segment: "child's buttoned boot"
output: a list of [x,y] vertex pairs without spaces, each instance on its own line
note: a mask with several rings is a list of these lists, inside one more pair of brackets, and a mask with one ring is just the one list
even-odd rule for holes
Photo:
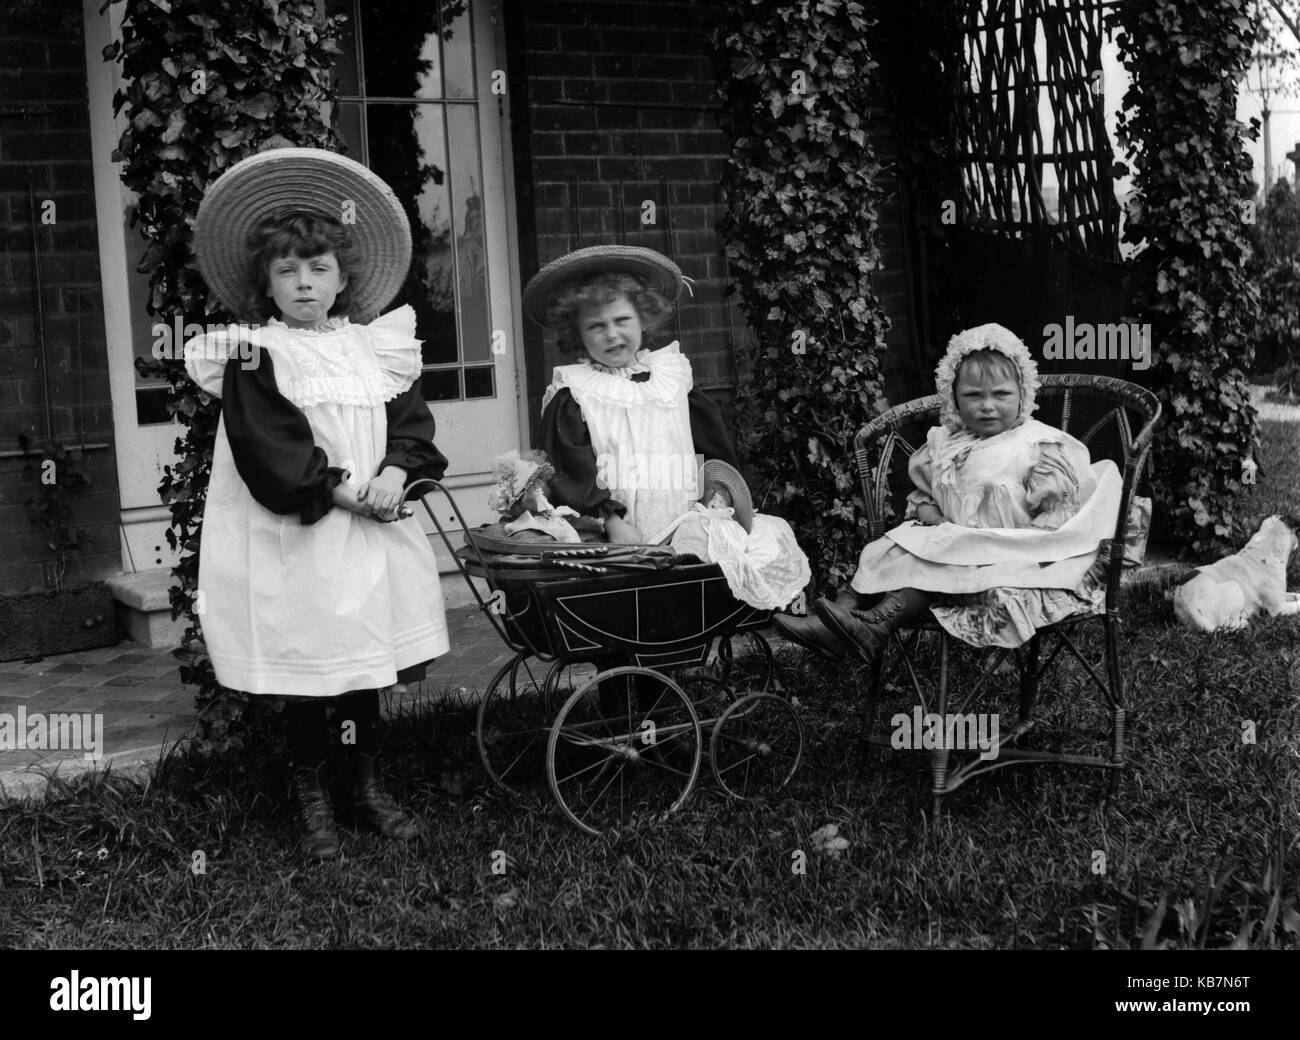
[[821,598],[814,605],[818,615],[828,628],[858,651],[868,665],[873,664],[884,650],[891,633],[906,625],[923,618],[938,598],[937,594],[907,588],[888,593],[876,606],[866,610],[852,609]]
[[398,806],[384,790],[378,753],[378,733],[379,719],[378,696],[377,691],[364,691],[343,697],[340,717],[355,723],[355,745],[348,748],[352,785],[352,805],[358,820],[391,840],[408,841],[420,836],[419,823]]
[[293,777],[299,803],[304,849],[310,857],[320,860],[332,859],[339,854],[340,846],[326,780],[326,767],[323,763],[314,767],[306,766],[294,766]]
[[398,806],[383,790],[377,756],[358,752],[352,756],[353,786],[353,806],[358,818],[387,838],[403,841],[409,841],[419,836],[420,830],[418,822]]
[[313,859],[324,860],[337,856],[340,849],[328,787],[326,714],[323,703],[292,701],[285,705],[286,734],[292,762],[292,777],[298,800],[304,851]]
[[[771,615],[773,628],[782,636],[829,659],[842,660],[848,652],[850,646],[837,633],[833,631],[815,614],[803,617],[790,614],[779,613]],[[848,609],[860,608],[867,598],[857,593],[850,587],[846,587],[837,594],[833,604]]]

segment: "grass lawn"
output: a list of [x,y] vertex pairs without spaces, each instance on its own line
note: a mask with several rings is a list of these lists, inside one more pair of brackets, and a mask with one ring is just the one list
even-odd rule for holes
[[[340,861],[308,866],[295,849],[285,770],[273,763],[175,758],[147,789],[122,781],[81,781],[42,804],[0,808],[0,945],[24,947],[196,948],[441,947],[897,947],[1296,946],[1300,933],[1296,878],[1300,847],[1300,621],[1262,618],[1243,633],[1196,637],[1175,626],[1159,588],[1129,594],[1125,644],[1131,763],[1118,802],[1106,808],[1100,774],[1069,767],[1013,767],[974,780],[949,799],[950,812],[936,824],[927,820],[929,773],[923,753],[875,752],[863,770],[855,759],[855,675],[784,655],[784,680],[799,698],[806,728],[805,760],[788,788],[765,802],[730,804],[703,775],[687,805],[665,823],[617,838],[588,838],[565,823],[545,788],[519,804],[490,792],[476,758],[471,710],[441,704],[393,721],[389,741],[396,794],[427,821],[430,838],[405,848],[349,832]],[[1265,471],[1245,507],[1263,513],[1300,509],[1300,425],[1264,424]],[[1049,717],[1062,728],[1097,730],[1094,700],[1075,668],[1061,673]],[[815,849],[812,834],[832,822],[849,845],[837,855]],[[880,715],[911,711],[910,695],[884,704]],[[505,874],[492,873],[494,849],[508,856]],[[806,874],[792,870],[797,850],[807,854]],[[206,858],[206,872],[193,871],[196,851]],[[1014,698],[998,702],[1014,715]]]

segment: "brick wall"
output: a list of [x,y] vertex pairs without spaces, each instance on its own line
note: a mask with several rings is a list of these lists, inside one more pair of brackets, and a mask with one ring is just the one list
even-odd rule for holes
[[[521,276],[525,281],[544,263],[579,246],[616,242],[648,246],[670,255],[696,283],[694,298],[683,297],[676,334],[692,361],[696,382],[726,402],[737,379],[733,344],[748,333],[739,309],[724,296],[728,268],[713,227],[721,212],[719,181],[727,155],[726,142],[717,124],[713,69],[705,51],[709,22],[708,4],[635,0],[616,2],[533,0],[514,6],[507,27],[511,82],[524,84],[523,104],[515,95],[512,127],[520,237]],[[891,199],[885,210],[885,271],[877,282],[895,325],[889,341],[892,354],[910,350],[911,337],[896,200]],[[525,340],[530,406],[535,431],[541,397],[556,359],[552,340],[529,322]],[[874,138],[886,164],[894,148],[887,123]],[[655,204],[654,225],[642,222],[647,201]]]
[[[90,157],[85,56],[78,4],[57,0],[41,15],[43,22],[0,22],[0,546],[0,592],[43,586],[46,562],[52,557],[42,533],[31,529],[22,503],[40,490],[23,472],[25,460],[11,457],[24,433],[37,447],[47,440],[47,428],[63,444],[98,443],[109,447],[86,452],[76,465],[93,483],[74,500],[72,526],[93,539],[93,548],[74,559],[65,578],[71,581],[120,571],[119,500],[112,444],[113,434]],[[53,223],[41,222],[45,213],[53,215]]]

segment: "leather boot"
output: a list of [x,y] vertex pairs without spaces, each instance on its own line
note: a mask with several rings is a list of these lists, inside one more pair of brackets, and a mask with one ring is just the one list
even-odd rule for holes
[[855,610],[821,599],[814,604],[817,614],[830,630],[856,648],[867,664],[873,664],[885,648],[890,634],[902,627],[924,617],[930,607],[938,598],[937,594],[907,588],[888,593],[879,604],[868,610]]
[[353,807],[359,820],[388,838],[401,841],[408,841],[419,836],[420,830],[418,822],[396,805],[383,789],[379,776],[378,764],[375,756],[357,751],[351,757],[353,777]]
[[[773,628],[784,637],[831,660],[842,660],[848,652],[850,646],[829,628],[816,616],[801,617],[789,614],[773,614],[772,619]],[[849,586],[845,586],[837,595],[833,603],[848,609],[859,607],[863,598]]]
[[295,765],[292,771],[294,784],[298,797],[304,849],[310,857],[319,860],[333,859],[340,852],[340,843],[335,827],[333,811],[325,778],[326,769],[323,763],[314,767]]

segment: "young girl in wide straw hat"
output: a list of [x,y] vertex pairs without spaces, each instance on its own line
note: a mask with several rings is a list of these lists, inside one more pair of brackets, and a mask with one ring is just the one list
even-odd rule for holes
[[[223,400],[205,509],[199,571],[203,635],[219,683],[252,694],[284,698],[287,733],[308,853],[326,859],[340,851],[325,772],[331,744],[338,739],[349,756],[354,810],[360,820],[391,839],[407,840],[419,833],[416,822],[393,803],[380,786],[377,766],[378,690],[422,675],[425,663],[449,649],[436,559],[417,521],[403,507],[405,485],[418,478],[441,478],[448,463],[433,445],[434,422],[420,391],[421,353],[410,306],[376,317],[402,286],[411,255],[409,224],[400,203],[383,181],[349,158],[316,149],[279,148],[243,160],[218,178],[203,200],[194,231],[199,268],[215,298],[251,325],[197,337],[186,344],[187,371],[201,388]],[[327,707],[333,707],[339,737],[329,736]]]
[[736,452],[717,405],[694,387],[691,366],[676,340],[652,351],[643,340],[666,322],[682,290],[683,274],[671,260],[648,248],[608,245],[578,249],[546,265],[530,281],[524,293],[524,312],[541,324],[557,330],[560,351],[579,354],[577,363],[558,366],[543,399],[541,446],[557,470],[551,482],[551,502],[603,520],[610,542],[645,543],[691,507],[698,497],[696,455],[737,465]]

